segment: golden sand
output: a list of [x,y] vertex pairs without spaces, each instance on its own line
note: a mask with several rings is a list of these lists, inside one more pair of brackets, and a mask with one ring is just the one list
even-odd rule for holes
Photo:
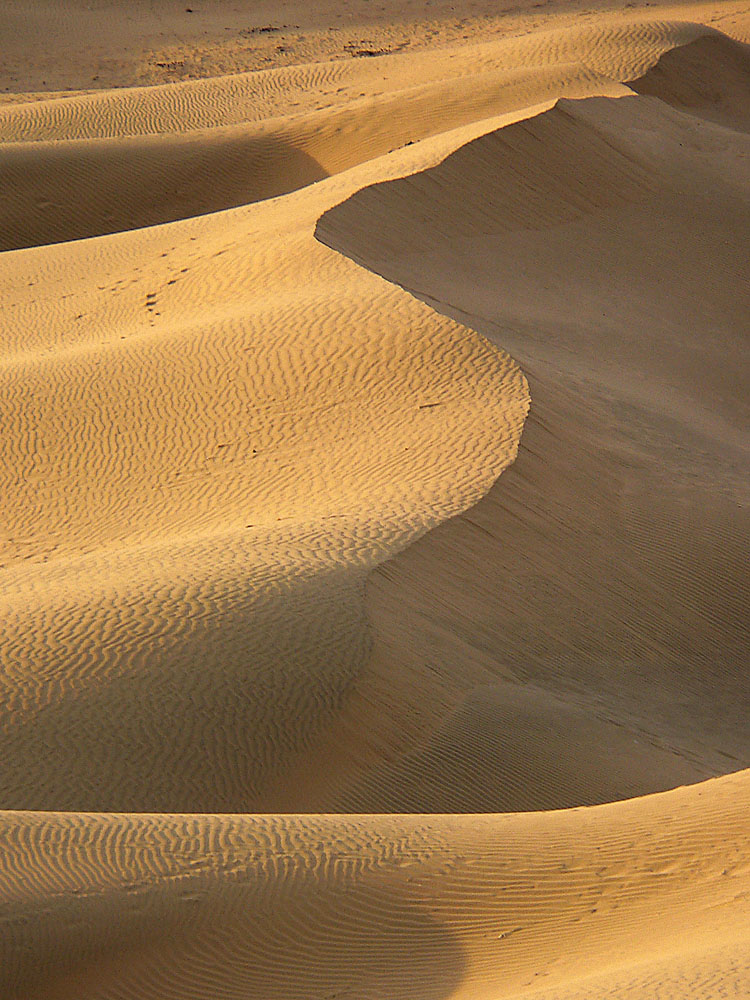
[[742,4],[522,4],[506,12],[488,4],[302,5],[98,4],[9,1],[0,12],[7,58],[0,72],[0,487],[4,517],[0,527],[0,994],[10,1000],[337,1000],[746,998],[750,993],[750,731],[748,720],[747,318],[750,314],[750,21]]

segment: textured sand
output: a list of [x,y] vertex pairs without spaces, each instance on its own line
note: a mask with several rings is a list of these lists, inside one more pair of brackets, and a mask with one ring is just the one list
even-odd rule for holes
[[747,549],[747,336],[750,311],[750,22],[739,3],[514,7],[336,6],[240,5],[229,14],[216,6],[12,3],[0,15],[10,54],[0,72],[0,422],[0,606],[0,993],[11,1000],[221,998],[740,998],[750,995],[750,770]]
[[509,815],[195,816],[7,813],[3,819],[4,895],[13,914],[6,924],[5,995],[61,1000],[76,997],[200,998],[249,997],[566,997],[747,997],[749,988],[747,819],[750,798],[746,773],[648,797],[589,809]]

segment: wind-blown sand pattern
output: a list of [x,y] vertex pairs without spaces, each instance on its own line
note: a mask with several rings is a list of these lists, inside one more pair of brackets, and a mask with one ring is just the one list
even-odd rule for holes
[[[30,13],[12,0],[0,23],[17,48],[0,74],[0,285],[0,484],[5,515],[0,531],[0,993],[11,1000],[241,998],[741,998],[750,995],[750,731],[748,720],[747,318],[750,314],[750,22],[739,4],[516,8],[367,11],[260,6],[249,13],[169,12],[152,3],[83,12],[24,70],[37,20],[61,15],[40,0]],[[77,23],[91,43],[74,61],[60,53]]]

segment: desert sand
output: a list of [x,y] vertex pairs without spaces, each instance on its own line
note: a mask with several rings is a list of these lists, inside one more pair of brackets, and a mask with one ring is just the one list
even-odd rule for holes
[[750,722],[748,541],[748,331],[750,327],[750,16],[742,3],[523,3],[505,11],[488,3],[276,4],[7,2],[0,11],[0,421],[0,605],[0,994],[10,1000],[334,1000],[747,998],[750,994]]

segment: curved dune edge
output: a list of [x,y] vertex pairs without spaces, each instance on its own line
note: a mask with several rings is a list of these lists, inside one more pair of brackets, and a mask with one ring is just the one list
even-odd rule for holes
[[0,983],[8,1000],[129,997],[152,1000],[345,996],[405,998],[476,997],[499,998],[713,996],[719,982],[723,996],[741,998],[750,986],[747,932],[750,908],[746,818],[750,807],[750,771],[670,792],[589,809],[515,815],[449,816],[165,816],[4,813],[1,830],[4,862],[0,887],[6,910]]
[[528,403],[525,379],[505,353],[314,241],[314,224],[323,211],[377,177],[395,176],[437,161],[466,138],[508,118],[498,117],[415,145],[279,200],[148,230],[4,254],[0,264],[6,296],[0,361],[4,503],[10,513],[3,547],[3,700],[9,710],[0,733],[3,758],[0,799],[5,807],[76,810],[260,811],[283,784],[285,771],[331,723],[370,650],[362,587],[368,570],[426,530],[479,498],[513,458]]
[[[573,97],[625,91],[617,83],[578,64],[532,70],[524,68],[489,71],[466,80],[439,81],[352,102],[344,107],[252,123],[165,134],[7,143],[0,148],[0,170],[14,198],[4,201],[0,221],[0,251],[83,238],[151,226],[283,195],[412,143],[473,122],[533,106],[562,93]],[[80,213],[81,197],[86,199],[86,213]]]
[[[429,167],[472,138],[539,109],[529,108],[466,125],[359,165],[284,198],[146,230],[4,254],[0,262],[5,295],[1,363],[5,509],[11,512],[2,553],[5,670],[1,691],[10,713],[1,733],[0,801],[8,807],[77,810],[236,811],[322,809],[330,794],[309,801],[315,783],[289,779],[301,760],[327,762],[324,735],[342,713],[371,649],[362,593],[367,571],[428,529],[477,501],[514,458],[528,399],[524,378],[506,354],[314,241],[314,224],[325,211],[367,185]],[[707,30],[693,24],[657,23],[635,27],[632,52],[621,54],[626,25],[596,27],[596,73],[630,75],[665,47]],[[579,44],[591,49],[591,28],[522,49],[566,62],[557,79],[566,80]],[[426,691],[425,705],[456,706],[456,695],[415,671],[409,698]],[[11,123],[17,113],[48,122],[45,104],[4,108]],[[375,719],[385,701],[376,684],[369,719]],[[106,97],[83,102],[109,113]],[[74,103],[61,102],[63,116],[77,114]],[[494,58],[497,46],[485,45],[485,60]]]
[[[361,605],[365,571],[438,521],[478,499],[513,457],[527,407],[526,381],[509,359],[478,337],[313,242],[313,217],[300,225],[298,205],[280,242],[280,212],[267,212],[265,235],[260,219],[238,220],[235,243],[226,220],[212,221],[194,249],[190,226],[180,234],[166,228],[89,244],[70,244],[54,258],[72,295],[66,302],[30,289],[19,311],[19,340],[26,337],[28,312],[54,321],[29,325],[37,335],[85,337],[17,352],[9,336],[10,361],[2,367],[4,426],[16,429],[4,439],[7,496],[16,521],[7,527],[3,596],[4,701],[2,799],[5,807],[190,811],[258,810],[287,760],[330,720],[368,651],[369,636]],[[1,263],[22,299],[30,276],[47,270],[50,251],[15,253]],[[246,269],[250,239],[260,256],[258,271]],[[167,254],[160,282],[149,264]],[[60,319],[86,310],[87,326]],[[90,295],[91,274],[110,294]]]
[[[379,770],[400,776],[396,798],[378,808],[445,810],[543,808],[620,798],[705,777],[741,763],[746,749],[731,680],[721,688],[730,724],[717,743],[713,718],[694,746],[665,694],[666,728],[630,705],[624,717],[615,691],[586,694],[598,653],[576,668],[577,639],[568,641],[571,690],[550,687],[543,649],[534,651],[536,675],[525,666],[528,630],[555,646],[547,610],[494,649],[475,622],[457,642],[444,621],[406,614],[422,597],[379,584],[399,564],[391,563],[370,581],[370,593],[412,637],[389,636],[372,651],[361,599],[366,571],[428,528],[475,502],[513,458],[527,402],[524,379],[508,358],[404,295],[329,252],[312,239],[312,227],[326,209],[364,188],[361,199],[378,195],[372,181],[428,167],[493,123],[490,119],[404,150],[274,203],[108,239],[6,255],[2,262],[9,296],[3,347],[5,425],[19,430],[5,440],[8,507],[20,520],[7,528],[4,698],[14,713],[3,729],[3,800],[8,806],[69,809],[274,810],[376,808]],[[616,209],[649,192],[650,170],[619,164],[613,191],[598,208]],[[544,730],[560,716],[571,726],[543,761],[531,755],[513,720]],[[342,382],[309,379],[333,334],[339,340]],[[731,612],[731,638],[721,657],[744,648],[736,602],[724,583],[713,591]],[[569,218],[564,187],[539,207],[541,220]],[[581,767],[594,737],[609,746],[611,768]],[[715,648],[722,610],[709,605],[702,658]],[[565,401],[546,427],[581,427],[581,415]],[[477,750],[496,755],[485,776],[470,772]],[[512,742],[498,744],[490,731],[507,705],[515,706],[501,726]],[[522,776],[552,765],[557,777],[544,787]],[[440,673],[452,656],[468,670],[456,680]],[[740,565],[741,533],[720,555]],[[478,547],[462,538],[457,547],[470,568]],[[454,770],[468,778],[450,791],[439,773]],[[666,591],[685,574],[679,562],[667,568]],[[464,237],[474,224],[469,196],[461,221]],[[506,554],[518,535],[512,521],[502,536]],[[706,565],[726,581],[726,568],[706,553]],[[474,592],[465,574],[453,576],[458,589]],[[358,778],[340,768],[341,745]],[[301,382],[315,406],[299,405]],[[458,394],[458,358],[468,381]],[[477,705],[491,710],[475,730]],[[689,706],[704,719],[697,689]],[[345,316],[349,333],[342,339],[336,316]],[[513,220],[512,196],[499,214]],[[520,566],[503,578],[524,580]],[[44,509],[34,498],[44,482]],[[480,580],[488,566],[467,570]],[[263,338],[280,324],[284,336]],[[353,433],[340,447],[341,426]]]

